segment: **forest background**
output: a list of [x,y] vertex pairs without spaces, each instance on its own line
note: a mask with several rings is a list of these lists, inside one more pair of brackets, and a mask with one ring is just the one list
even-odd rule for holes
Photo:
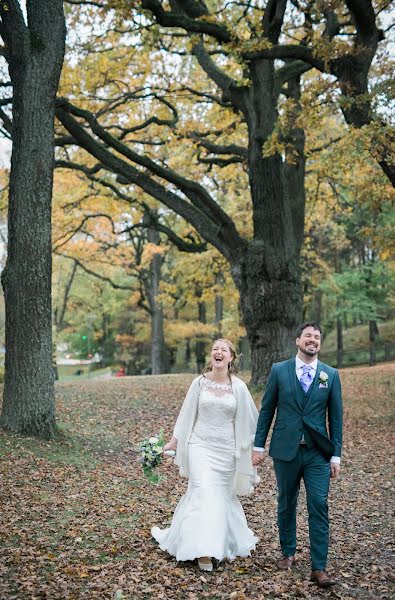
[[[65,58],[58,93],[55,176],[52,214],[53,292],[53,339],[59,355],[83,359],[100,356],[99,367],[125,368],[127,374],[159,373],[200,370],[205,363],[209,341],[217,336],[230,337],[243,352],[242,368],[251,366],[245,318],[234,276],[235,262],[215,242],[222,234],[197,225],[158,199],[163,194],[208,194],[200,209],[208,215],[217,205],[223,219],[235,224],[240,239],[253,240],[258,226],[251,177],[250,123],[229,94],[224,93],[222,77],[229,77],[240,90],[251,85],[254,53],[270,53],[274,42],[258,41],[265,26],[263,3],[187,2],[181,11],[176,3],[74,2],[65,3],[67,31]],[[329,335],[325,346],[332,365],[393,357],[394,218],[394,189],[384,163],[393,153],[393,65],[389,2],[361,3],[374,8],[374,23],[378,36],[368,76],[366,93],[351,101],[330,69],[285,58],[271,60],[276,69],[299,68],[278,95],[276,120],[261,144],[263,160],[278,156],[288,170],[278,176],[293,178],[292,169],[296,166],[304,181],[305,206],[299,271],[295,271],[302,289],[303,303],[294,310],[299,319],[317,319]],[[317,3],[271,3],[282,14],[278,39],[282,46],[315,47],[315,59],[329,65],[348,51],[356,57],[357,41],[370,15],[363,13],[360,24],[352,12],[352,3],[333,2],[326,8]],[[110,155],[118,154],[162,189],[150,193],[94,154],[72,129],[71,120],[94,141],[99,141]],[[284,242],[268,204],[265,236],[284,253]],[[2,95],[3,134],[8,137],[9,88],[4,84]],[[2,169],[2,212],[5,223],[8,193],[8,168]],[[269,324],[280,316],[266,314],[267,346],[280,336]],[[361,111],[369,104],[369,120],[352,123],[348,113]],[[205,30],[206,56],[199,56],[197,37]],[[161,19],[163,9],[180,15],[170,25]],[[303,136],[303,166],[298,144]],[[5,262],[6,225],[2,229]],[[370,356],[357,354],[370,346]],[[280,313],[288,309],[279,302]]]

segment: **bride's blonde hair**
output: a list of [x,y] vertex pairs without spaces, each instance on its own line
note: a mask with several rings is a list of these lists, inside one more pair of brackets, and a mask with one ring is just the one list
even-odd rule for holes
[[[238,356],[235,347],[231,341],[225,338],[219,338],[214,341],[212,347],[218,342],[222,342],[226,343],[229,348],[232,357],[230,362],[228,366],[228,372],[229,378],[233,374],[238,373],[239,369],[237,364],[235,362],[241,355],[240,353]],[[212,365],[211,360],[204,368],[202,372],[203,376],[208,372],[212,370]]]

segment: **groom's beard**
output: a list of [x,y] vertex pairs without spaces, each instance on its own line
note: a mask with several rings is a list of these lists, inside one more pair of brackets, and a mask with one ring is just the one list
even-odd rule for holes
[[318,355],[319,350],[318,346],[317,348],[311,349],[312,350],[305,348],[300,348],[300,349],[302,353],[303,354],[309,357],[315,356]]

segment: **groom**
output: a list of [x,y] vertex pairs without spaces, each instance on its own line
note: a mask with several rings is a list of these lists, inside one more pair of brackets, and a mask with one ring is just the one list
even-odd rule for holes
[[[341,388],[338,371],[319,361],[317,357],[321,344],[321,328],[314,322],[306,322],[298,328],[296,340],[297,352],[296,358],[273,364],[262,401],[254,445],[253,464],[257,465],[263,461],[265,444],[275,411],[276,415],[269,452],[273,459],[278,489],[278,523],[282,556],[277,563],[279,569],[290,569],[295,562],[296,538],[296,510],[301,478],[305,484],[309,522],[310,551],[312,566],[311,579],[321,588],[329,587],[336,582],[325,572],[329,542],[328,497],[330,477],[336,478],[340,471],[340,461],[342,441],[342,405]],[[328,417],[329,437],[325,426]]]

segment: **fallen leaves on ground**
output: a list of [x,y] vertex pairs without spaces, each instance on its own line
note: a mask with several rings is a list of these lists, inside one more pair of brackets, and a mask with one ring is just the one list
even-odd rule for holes
[[345,403],[345,443],[341,477],[331,485],[330,503],[331,531],[329,570],[337,576],[338,584],[330,590],[320,590],[309,582],[308,530],[304,493],[302,489],[298,519],[298,560],[293,572],[277,572],[274,563],[279,554],[276,520],[276,489],[271,460],[267,458],[261,470],[261,482],[252,497],[242,499],[248,523],[261,539],[252,557],[219,564],[213,573],[201,573],[194,562],[178,563],[160,549],[150,534],[151,526],[167,526],[177,502],[186,489],[186,480],[180,479],[171,459],[165,459],[158,469],[160,480],[156,485],[144,478],[138,459],[138,442],[163,428],[169,436],[192,375],[172,375],[62,383],[57,385],[58,419],[63,436],[58,440],[47,442],[0,433],[1,514],[0,519],[0,599],[33,599],[194,600],[227,600],[308,598],[361,599],[388,599],[392,597],[394,578],[391,564],[393,537],[391,522],[393,510],[393,440],[390,423],[395,379],[395,368],[393,364],[347,369],[341,372]]

